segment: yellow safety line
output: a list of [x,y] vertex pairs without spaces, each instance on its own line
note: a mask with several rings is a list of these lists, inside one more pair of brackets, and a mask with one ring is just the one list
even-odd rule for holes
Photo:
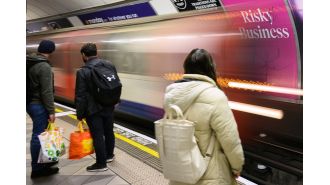
[[[75,115],[69,114],[70,115],[66,115],[68,116],[76,120],[77,120],[77,117]],[[63,110],[55,108],[55,112],[63,112]]]
[[[156,151],[137,142],[136,142],[117,133],[115,133],[115,137],[123,141],[128,143],[133,146],[157,158],[159,158],[159,153]],[[75,115],[69,114],[71,115],[66,115],[68,116],[76,120],[77,120],[77,117]],[[63,110],[59,109],[56,108],[55,111],[58,112],[63,112]]]
[[56,108],[55,107],[55,112],[62,112],[64,111]]
[[159,158],[159,155],[157,151],[156,153],[156,151],[149,148],[141,144],[134,141],[119,134],[115,133],[115,137],[124,141],[136,147],[136,148],[140,148],[139,149],[144,151],[150,154],[151,155],[155,156],[155,157]]

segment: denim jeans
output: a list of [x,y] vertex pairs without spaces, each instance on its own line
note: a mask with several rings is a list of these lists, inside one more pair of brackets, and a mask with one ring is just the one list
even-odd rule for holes
[[114,107],[108,107],[106,108],[105,108],[101,111],[97,113],[87,117],[86,120],[90,130],[93,139],[93,143],[96,156],[96,163],[101,165],[105,165],[106,163],[106,159],[113,156],[115,143],[115,139],[113,129],[113,113]]
[[45,108],[42,104],[34,104],[30,103],[32,104],[27,105],[27,112],[32,119],[33,123],[33,128],[32,135],[30,143],[30,151],[32,160],[31,164],[32,168],[32,172],[33,171],[41,170],[44,166],[43,164],[38,164],[38,158],[41,146],[40,143],[38,136],[39,135],[47,128],[49,115],[48,111]]

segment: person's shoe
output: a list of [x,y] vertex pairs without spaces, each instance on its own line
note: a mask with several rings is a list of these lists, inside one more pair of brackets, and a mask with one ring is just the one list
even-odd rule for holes
[[59,163],[57,162],[59,161],[54,161],[56,162],[45,163],[46,168],[47,167],[51,167]]
[[112,157],[108,157],[106,160],[107,164],[108,163],[112,162],[115,158],[115,155],[112,155]]
[[100,172],[108,170],[108,168],[106,164],[105,165],[101,165],[96,163],[92,165],[87,167],[86,170],[90,172]]
[[32,171],[31,174],[31,178],[35,178],[39,177],[52,175],[58,173],[59,169],[58,167],[47,167],[49,168],[44,168],[40,170],[36,171]]

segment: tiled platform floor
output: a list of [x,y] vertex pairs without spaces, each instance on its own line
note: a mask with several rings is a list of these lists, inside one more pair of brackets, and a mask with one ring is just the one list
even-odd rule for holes
[[[102,172],[87,172],[85,168],[95,162],[95,154],[83,158],[79,160],[68,160],[68,154],[66,154],[60,158],[58,166],[60,169],[59,173],[51,176],[34,179],[30,178],[31,169],[30,142],[32,127],[32,120],[27,115],[26,135],[26,185],[33,185],[45,184],[56,185],[78,185],[82,184],[91,185],[125,185],[129,184],[136,185],[163,185],[168,184],[168,182],[159,171],[156,170],[147,165],[123,151],[115,147],[115,153],[116,157],[114,161],[108,164],[109,170]],[[68,139],[70,133],[76,129],[72,125],[60,119],[56,119],[56,124],[65,129],[64,137],[66,138],[65,143],[68,148],[69,145]]]

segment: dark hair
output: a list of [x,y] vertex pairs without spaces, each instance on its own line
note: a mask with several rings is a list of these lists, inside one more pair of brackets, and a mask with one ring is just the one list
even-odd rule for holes
[[83,45],[80,51],[83,54],[88,57],[92,56],[96,56],[97,54],[97,48],[95,44],[93,43],[87,43]]
[[212,57],[206,50],[197,48],[192,50],[186,58],[183,65],[185,74],[198,74],[207,76],[214,80],[218,87],[220,88],[220,87],[217,82],[216,72],[215,65],[213,61]]

